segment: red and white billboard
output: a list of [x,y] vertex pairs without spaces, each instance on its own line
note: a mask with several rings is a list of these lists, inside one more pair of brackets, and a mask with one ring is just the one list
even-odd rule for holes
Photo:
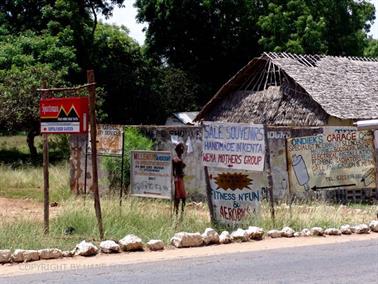
[[71,97],[69,98],[56,98],[40,99],[40,106],[41,133],[57,134],[72,133],[88,133],[89,107],[89,101],[88,97]]

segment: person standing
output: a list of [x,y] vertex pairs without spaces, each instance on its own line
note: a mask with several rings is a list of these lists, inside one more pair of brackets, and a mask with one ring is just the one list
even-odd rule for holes
[[176,217],[178,216],[179,204],[181,200],[181,217],[183,217],[184,209],[186,201],[186,194],[184,182],[184,169],[186,165],[183,161],[182,156],[185,150],[185,147],[183,143],[179,143],[175,148],[175,153],[176,151],[177,156],[174,157],[172,161],[173,163],[173,173],[175,189],[174,200],[174,209],[176,213]]

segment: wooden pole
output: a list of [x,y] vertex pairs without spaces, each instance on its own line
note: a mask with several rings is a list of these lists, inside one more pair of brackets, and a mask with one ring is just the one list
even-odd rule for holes
[[275,224],[275,211],[274,206],[273,187],[273,180],[271,170],[270,151],[269,141],[268,138],[268,129],[265,124],[264,126],[265,146],[266,169],[266,170],[268,182],[268,188],[270,200],[270,207],[271,217],[273,224],[274,226]]
[[212,191],[211,187],[209,174],[207,165],[204,168],[206,184],[206,189],[208,204],[212,224],[215,224],[216,222],[214,211],[214,208],[212,200]]
[[122,131],[122,151],[121,160],[122,158],[121,165],[121,174],[120,191],[120,196],[119,205],[122,206],[123,189],[124,170],[124,139],[124,131]]
[[[49,232],[49,163],[48,142],[48,134],[43,134],[43,167],[44,189],[44,234],[48,234]],[[41,98],[45,99],[47,96],[47,92],[42,90],[41,94]],[[45,80],[42,84],[44,89],[46,89],[46,83]]]
[[102,220],[101,209],[99,193],[98,184],[98,178],[97,155],[97,151],[96,144],[97,140],[96,135],[96,121],[95,106],[96,100],[95,96],[96,96],[94,72],[93,70],[87,70],[87,76],[89,97],[90,117],[90,128],[91,146],[92,168],[92,180],[93,184],[92,187],[94,198],[94,205],[101,241],[104,237],[103,225]]

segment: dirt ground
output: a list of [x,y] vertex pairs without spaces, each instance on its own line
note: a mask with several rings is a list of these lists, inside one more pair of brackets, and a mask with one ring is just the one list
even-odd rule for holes
[[[5,220],[10,221],[22,218],[24,219],[26,218],[43,220],[43,203],[39,203],[35,201],[31,200],[19,199],[12,199],[0,197],[0,220]],[[57,207],[50,207],[49,213],[51,217],[54,217],[60,209],[59,203]]]

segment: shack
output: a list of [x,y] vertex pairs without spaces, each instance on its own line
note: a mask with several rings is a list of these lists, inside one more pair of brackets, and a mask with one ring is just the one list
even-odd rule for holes
[[[340,57],[316,55],[299,55],[284,53],[264,53],[259,57],[253,59],[222,86],[210,101],[204,106],[194,121],[215,121],[241,123],[265,124],[269,126],[269,143],[271,151],[271,158],[274,194],[277,199],[283,199],[293,189],[294,180],[290,176],[290,172],[292,160],[287,153],[288,138],[303,137],[333,132],[348,131],[354,131],[352,127],[355,120],[373,119],[378,118],[378,59],[350,57]],[[312,187],[327,189],[327,196],[338,200],[347,201],[365,200],[375,196],[376,188],[375,177],[368,176],[370,182],[368,190],[364,181],[366,173],[372,173],[371,168],[353,177],[360,182],[345,183],[348,175],[344,175],[345,182],[338,185],[329,176],[329,186]],[[374,176],[376,172],[375,158],[370,155],[374,149],[372,140],[364,146],[370,154],[361,158],[369,160],[370,166],[374,162]],[[328,169],[323,169],[324,178]],[[357,163],[355,169],[359,168]]]

